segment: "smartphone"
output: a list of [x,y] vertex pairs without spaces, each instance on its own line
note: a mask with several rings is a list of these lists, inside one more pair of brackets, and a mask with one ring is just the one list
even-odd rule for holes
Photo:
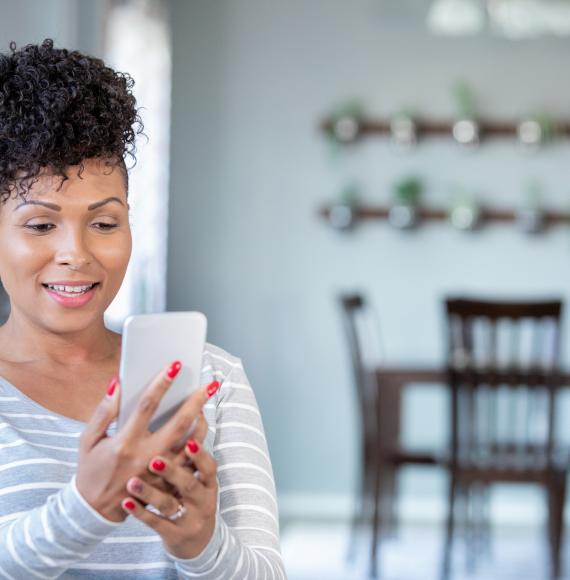
[[134,315],[127,318],[124,324],[122,336],[122,346],[119,375],[121,385],[118,430],[124,425],[136,406],[139,399],[145,388],[156,375],[171,362],[178,360],[183,364],[181,370],[163,397],[149,425],[150,431],[155,431],[172,417],[183,402],[199,385],[203,352],[206,338],[207,324],[206,316],[199,312],[168,312],[164,313]]

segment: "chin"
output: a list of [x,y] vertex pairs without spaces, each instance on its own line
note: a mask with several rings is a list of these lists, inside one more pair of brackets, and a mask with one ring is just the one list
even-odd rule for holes
[[43,316],[36,321],[46,330],[54,334],[71,334],[83,331],[96,325],[103,317],[103,313],[98,311],[96,312],[93,311],[89,312],[73,312],[68,314],[57,316]]

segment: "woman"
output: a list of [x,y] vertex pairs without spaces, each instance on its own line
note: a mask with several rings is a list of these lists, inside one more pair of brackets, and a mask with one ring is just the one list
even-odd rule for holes
[[[167,424],[153,434],[146,428],[157,404],[181,367],[176,360],[152,379],[135,413],[120,431],[115,430],[121,388],[116,377],[120,355],[120,336],[105,328],[103,314],[121,285],[131,252],[125,157],[134,154],[135,137],[142,129],[128,77],[83,54],[54,48],[50,39],[0,56],[0,276],[10,300],[11,313],[0,334],[0,577],[21,580],[25,578],[149,578],[238,579],[285,578],[280,554],[274,482],[260,415],[240,360],[211,345],[206,346],[201,377],[204,386],[194,393]],[[196,419],[198,425],[183,451],[175,452],[173,445]]]

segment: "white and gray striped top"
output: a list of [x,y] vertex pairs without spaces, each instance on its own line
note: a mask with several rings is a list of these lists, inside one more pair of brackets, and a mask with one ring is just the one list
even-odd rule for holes
[[262,423],[255,397],[239,359],[207,343],[203,359],[201,385],[218,379],[222,386],[203,409],[210,428],[204,446],[218,462],[219,497],[215,533],[205,550],[193,560],[179,560],[168,555],[156,533],[132,517],[119,524],[104,519],[84,501],[75,487],[74,474],[76,470],[79,438],[85,424],[52,412],[33,401],[4,379],[0,378],[0,577],[16,580],[39,578],[91,578],[104,579],[147,578],[158,579],[191,578],[195,580],[285,580],[286,576],[280,554],[278,517],[273,474]]

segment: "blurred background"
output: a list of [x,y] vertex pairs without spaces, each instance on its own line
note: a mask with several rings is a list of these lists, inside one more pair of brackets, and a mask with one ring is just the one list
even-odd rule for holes
[[[130,190],[136,251],[124,287],[108,313],[109,324],[118,328],[130,312],[199,309],[209,316],[209,340],[243,359],[261,408],[275,472],[282,528],[282,548],[291,580],[380,578],[409,580],[441,577],[543,580],[556,574],[559,547],[563,577],[570,577],[563,530],[570,401],[564,389],[570,357],[567,313],[549,309],[554,331],[534,341],[554,350],[535,378],[467,380],[473,391],[483,384],[486,398],[503,388],[502,400],[480,409],[478,399],[466,414],[454,405],[452,374],[473,367],[497,370],[503,354],[476,362],[469,341],[453,348],[453,313],[444,301],[451,296],[508,302],[570,302],[570,0],[291,0],[282,3],[257,0],[0,0],[0,51],[52,37],[58,46],[83,50],[132,75],[149,142],[141,138]],[[515,449],[510,430],[502,439],[510,444],[490,476],[490,460],[464,470],[457,452],[467,414],[483,435],[521,411],[524,433],[545,433],[544,454],[535,438]],[[351,316],[366,304],[373,340],[351,331]],[[453,481],[459,482],[452,550],[446,526]],[[532,391],[527,383],[543,388],[536,399],[509,398],[514,385]],[[512,321],[535,310],[491,314],[483,334],[503,315]],[[536,367],[532,347],[517,360],[517,368]],[[513,449],[528,462],[505,475]],[[528,467],[529,449],[539,458]]]

